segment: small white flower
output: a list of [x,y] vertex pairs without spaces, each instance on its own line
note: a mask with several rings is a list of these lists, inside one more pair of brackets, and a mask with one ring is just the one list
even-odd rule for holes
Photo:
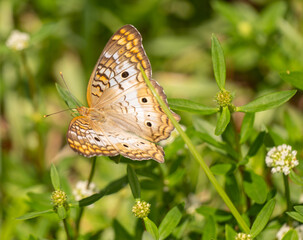
[[252,240],[252,238],[250,234],[242,233],[238,233],[235,238],[235,240]]
[[29,34],[22,32],[21,32],[17,30],[13,30],[9,37],[8,38],[6,42],[6,46],[14,50],[20,51],[24,49],[28,46],[30,37]]
[[73,191],[73,195],[75,196],[75,200],[78,201],[82,199],[92,195],[97,192],[97,188],[95,184],[92,181],[90,184],[88,188],[87,187],[87,181],[78,181]]
[[267,166],[272,168],[271,171],[273,173],[279,172],[283,172],[287,176],[290,172],[290,170],[299,164],[298,160],[296,158],[297,151],[293,150],[292,152],[292,147],[289,145],[284,144],[277,147],[274,147],[268,151],[265,161]]

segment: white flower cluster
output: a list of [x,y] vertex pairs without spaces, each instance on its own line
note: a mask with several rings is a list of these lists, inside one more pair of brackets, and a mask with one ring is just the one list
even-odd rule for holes
[[252,240],[252,236],[249,234],[242,233],[238,233],[235,238],[235,240]]
[[271,171],[272,173],[281,172],[282,172],[286,175],[290,174],[290,170],[299,164],[298,160],[296,158],[297,151],[293,150],[291,146],[289,145],[284,144],[277,147],[274,147],[268,151],[265,161],[266,161],[267,166],[272,168]]
[[6,42],[6,46],[14,50],[20,51],[24,49],[28,46],[30,37],[29,34],[22,32],[21,32],[17,30],[13,30],[9,37],[8,38]]
[[90,184],[88,188],[87,187],[87,181],[78,181],[76,185],[76,186],[73,191],[73,195],[75,196],[75,200],[78,201],[82,199],[92,195],[97,192],[97,188],[95,184],[92,181]]

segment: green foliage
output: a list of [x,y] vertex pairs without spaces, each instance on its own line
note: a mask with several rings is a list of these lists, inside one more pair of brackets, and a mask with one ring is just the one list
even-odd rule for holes
[[24,214],[24,215],[17,218],[19,220],[25,220],[41,216],[45,214],[54,213],[53,209],[51,209],[43,211],[31,212],[27,214]]
[[212,54],[212,58],[214,73],[217,84],[219,86],[220,90],[224,90],[225,88],[226,72],[225,61],[224,57],[223,50],[218,40],[214,34],[212,36],[212,48],[211,46]]
[[252,237],[256,237],[264,228],[268,222],[271,216],[275,206],[275,201],[276,200],[272,199],[268,201],[258,214],[251,228],[251,233]]
[[184,208],[182,204],[178,205],[173,208],[166,214],[159,227],[159,239],[166,239],[173,231],[181,220],[183,208]]
[[169,103],[170,107],[174,110],[183,111],[204,115],[209,115],[217,112],[218,110],[217,108],[209,107],[189,100],[183,99],[169,99]]
[[51,175],[51,179],[53,187],[56,190],[60,190],[60,180],[58,172],[55,166],[55,165],[52,164],[51,167],[51,171],[50,169]]
[[296,206],[294,207],[295,211],[289,212],[286,213],[292,218],[299,222],[303,223],[303,206]]
[[295,95],[296,91],[297,90],[291,90],[287,91],[283,91],[274,93],[267,94],[256,99],[245,105],[241,106],[237,108],[237,111],[244,112],[258,112],[267,110],[278,107],[279,106],[286,102]]
[[141,196],[141,190],[139,181],[134,169],[128,163],[127,168],[127,172],[128,180],[133,196],[135,199],[139,199]]
[[265,202],[267,195],[267,191],[266,184],[263,178],[260,176],[251,171],[248,171],[244,172],[244,180],[243,184],[244,190],[247,195],[248,196],[257,203],[262,204]]
[[283,237],[282,240],[297,240],[299,239],[297,231],[296,231],[293,229],[289,230]]
[[301,90],[303,90],[303,72],[298,72],[294,71],[294,72],[285,73],[281,73],[280,75],[283,80],[288,83]]
[[[256,239],[274,240],[279,229],[286,223],[290,226],[303,223],[303,208],[300,201],[303,182],[302,154],[303,130],[302,124],[303,46],[302,19],[298,9],[302,9],[303,3],[297,0],[293,1],[181,1],[77,1],[70,0],[62,2],[40,1],[5,1],[0,8],[1,21],[0,64],[1,159],[0,176],[0,220],[1,224],[0,239],[189,239],[235,239],[237,232],[251,234]],[[166,155],[164,165],[152,161],[133,161],[120,156],[86,159],[73,153],[66,144],[66,132],[72,115],[78,115],[76,108],[87,105],[85,99],[87,83],[98,57],[111,35],[124,24],[133,24],[141,33],[145,50],[152,64],[153,76],[165,90],[170,108],[180,115],[182,127],[175,125],[180,134],[174,132],[172,140],[162,144]],[[297,159],[300,164],[285,177],[277,173],[273,174],[265,162],[267,152],[272,148],[284,144],[291,145],[297,152]],[[5,44],[13,29],[28,33],[30,37],[28,45],[23,51],[12,50]],[[138,199],[150,203],[150,214],[142,220],[135,217],[131,210]],[[54,206],[51,198],[53,190],[62,191],[68,196],[65,204]],[[299,239],[299,232],[292,227],[281,239]],[[83,185],[88,194],[77,196],[77,182],[88,179]],[[66,104],[71,111],[43,118],[43,115],[66,109]],[[64,73],[66,84],[61,80],[60,71]],[[96,190],[88,191],[95,184]]]
[[230,112],[228,108],[229,107],[224,107],[221,113],[220,112],[220,117],[219,117],[215,131],[216,136],[217,135],[221,135],[225,130],[230,121]]

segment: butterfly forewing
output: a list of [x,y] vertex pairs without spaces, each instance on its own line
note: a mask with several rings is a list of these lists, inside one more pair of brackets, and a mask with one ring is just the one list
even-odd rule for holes
[[121,81],[127,81],[130,77],[138,81],[143,81],[143,77],[139,78],[138,75],[141,75],[140,70],[138,73],[137,69],[140,69],[140,65],[144,68],[146,75],[151,79],[151,68],[149,60],[147,57],[142,45],[142,39],[140,34],[134,26],[130,25],[125,25],[113,35],[105,47],[99,58],[90,78],[87,91],[87,99],[89,107],[93,107],[101,101],[101,97],[107,88],[117,85],[122,91]]

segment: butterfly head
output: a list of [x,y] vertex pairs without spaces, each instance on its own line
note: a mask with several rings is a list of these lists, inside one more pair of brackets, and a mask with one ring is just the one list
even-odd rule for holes
[[91,120],[95,120],[99,122],[104,122],[105,120],[105,116],[104,112],[100,109],[93,108],[89,108],[82,106],[83,107],[78,107],[77,110],[81,116],[84,116]]
[[78,111],[80,115],[84,116],[88,116],[90,112],[90,109],[86,107],[82,106],[83,107],[78,107],[77,110]]

